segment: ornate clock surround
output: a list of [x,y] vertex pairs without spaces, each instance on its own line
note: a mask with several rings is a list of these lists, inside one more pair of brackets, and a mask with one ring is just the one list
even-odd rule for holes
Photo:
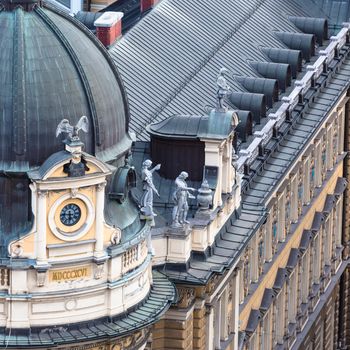
[[[51,207],[49,211],[48,218],[48,222],[51,230],[54,235],[61,240],[69,242],[70,241],[75,241],[79,239],[85,235],[90,229],[93,223],[95,218],[95,214],[94,205],[88,197],[81,193],[77,193],[73,195],[70,193],[66,193],[57,199]],[[69,204],[74,204],[79,207],[81,212],[81,216],[79,220],[73,225],[69,226],[62,223],[60,219],[61,212],[64,207]]]

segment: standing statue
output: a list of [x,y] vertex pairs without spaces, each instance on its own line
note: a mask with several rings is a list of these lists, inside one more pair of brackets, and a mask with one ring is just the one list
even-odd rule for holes
[[230,89],[229,84],[228,86],[225,76],[225,74],[229,71],[225,68],[221,68],[219,74],[217,81],[217,109],[221,110],[225,108],[224,105],[224,99]]
[[141,176],[143,184],[143,194],[141,200],[141,211],[144,216],[148,217],[152,217],[157,215],[153,212],[153,193],[154,191],[159,198],[159,194],[153,183],[153,172],[160,169],[161,165],[159,164],[154,167],[155,168],[149,169],[152,165],[152,160],[145,160],[142,165]]
[[196,198],[188,191],[196,191],[196,189],[187,186],[186,180],[188,177],[188,173],[183,171],[182,171],[175,181],[175,186],[176,186],[175,190],[173,194],[173,199],[175,203],[172,214],[172,221],[173,219],[172,226],[175,227],[181,227],[185,223],[189,223],[187,220],[187,215],[189,207],[188,204],[188,198]]

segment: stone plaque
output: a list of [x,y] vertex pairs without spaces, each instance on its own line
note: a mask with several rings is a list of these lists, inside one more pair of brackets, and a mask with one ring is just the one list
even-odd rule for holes
[[85,266],[84,266],[69,268],[57,270],[53,270],[49,271],[49,281],[52,282],[56,282],[69,281],[81,279],[91,278],[92,274],[92,271],[91,266],[87,265]]

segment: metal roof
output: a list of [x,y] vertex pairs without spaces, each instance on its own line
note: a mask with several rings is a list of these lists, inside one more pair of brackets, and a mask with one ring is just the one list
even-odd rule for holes
[[[261,47],[287,48],[278,38],[276,32],[300,32],[294,24],[288,20],[288,16],[300,16],[315,15],[309,6],[304,9],[294,1],[270,0],[256,1],[215,1],[207,0],[191,2],[187,1],[164,0],[117,43],[110,52],[123,77],[128,93],[131,116],[130,128],[135,131],[139,140],[147,140],[148,136],[144,127],[151,122],[158,122],[173,114],[201,114],[207,105],[215,105],[215,82],[220,68],[224,66],[234,75],[259,76],[247,60],[263,61],[267,59]],[[232,90],[240,91],[243,87],[232,78],[228,78]],[[307,1],[310,5],[312,0]]]
[[[123,143],[126,136],[128,120],[128,107],[122,82],[113,62],[102,45],[95,36],[76,20],[64,12],[44,2],[30,11],[25,11],[21,6],[11,11],[1,6],[6,0],[0,0],[0,84],[0,105],[2,118],[0,125],[0,165],[9,165],[13,161],[27,162],[27,168],[38,166],[49,156],[62,148],[61,140],[55,137],[56,127],[62,119],[67,118],[74,124],[83,114],[88,117],[90,124],[89,132],[81,136],[87,152],[103,156],[107,155],[107,151]],[[112,159],[116,159],[116,153]]]

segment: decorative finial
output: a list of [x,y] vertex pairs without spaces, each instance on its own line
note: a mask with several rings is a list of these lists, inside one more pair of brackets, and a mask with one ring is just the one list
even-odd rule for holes
[[208,181],[204,179],[201,185],[200,189],[198,189],[197,200],[198,206],[200,211],[204,211],[209,210],[211,203],[212,205],[213,196],[212,191],[209,186]]
[[225,111],[226,110],[224,106],[224,99],[230,89],[230,87],[227,83],[225,76],[225,74],[229,72],[226,68],[221,68],[219,72],[219,75],[217,81],[217,110],[221,111]]
[[56,137],[57,137],[62,133],[68,134],[68,140],[71,141],[79,141],[79,134],[78,134],[80,130],[84,131],[86,134],[89,130],[89,122],[87,117],[86,116],[82,116],[79,120],[77,124],[74,126],[70,125],[70,123],[68,119],[63,119],[58,125],[56,131]]

